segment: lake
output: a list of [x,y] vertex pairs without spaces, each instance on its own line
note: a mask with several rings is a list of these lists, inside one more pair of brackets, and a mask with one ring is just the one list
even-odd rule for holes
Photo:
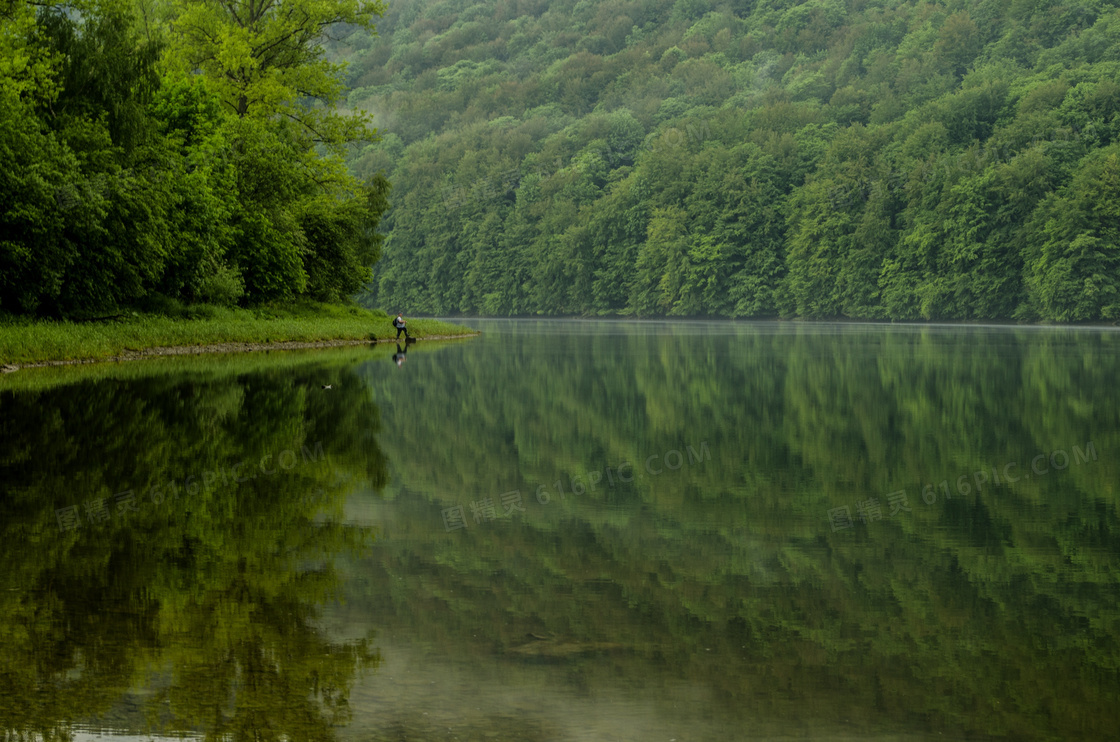
[[481,337],[463,341],[187,358],[22,371],[0,377],[0,727],[9,739],[461,740],[996,739],[1105,739],[1120,725],[1120,333],[1097,329],[779,323],[478,320]]

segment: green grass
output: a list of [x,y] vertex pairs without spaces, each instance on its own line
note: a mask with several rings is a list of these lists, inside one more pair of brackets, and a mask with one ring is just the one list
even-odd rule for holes
[[[359,345],[307,350],[295,349],[277,353],[216,353],[185,355],[152,356],[141,363],[104,363],[51,366],[25,369],[17,373],[0,373],[0,391],[36,392],[77,383],[99,382],[108,380],[128,382],[164,376],[173,376],[206,382],[244,374],[282,370],[306,374],[322,372],[342,367],[352,367],[365,362],[387,362],[397,348],[392,342],[376,345]],[[456,341],[433,340],[415,345],[408,351],[410,357],[436,353]]]
[[[107,321],[77,323],[64,321],[31,321],[19,318],[0,322],[0,364],[21,364],[42,361],[108,358],[126,351],[137,351],[155,347],[208,345],[233,342],[270,343],[289,341],[361,340],[392,339],[397,335],[389,317],[383,312],[343,305],[301,303],[281,306],[268,306],[251,309],[229,309],[204,305],[178,309],[174,314],[143,314]],[[417,338],[474,334],[471,329],[435,320],[415,319],[407,321],[410,333]]]

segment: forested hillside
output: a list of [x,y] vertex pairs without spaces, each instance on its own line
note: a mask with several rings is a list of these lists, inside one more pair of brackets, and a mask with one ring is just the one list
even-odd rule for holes
[[357,181],[343,166],[343,146],[372,136],[364,116],[334,110],[343,89],[339,67],[323,60],[323,32],[340,26],[368,29],[381,4],[359,0],[288,0],[282,13],[270,3],[212,0],[10,0],[0,3],[0,314],[82,318],[134,308],[159,309],[180,303],[249,304],[300,297],[329,301],[349,296],[365,284],[379,252],[378,220],[386,205],[387,185],[383,180]]
[[384,140],[353,152],[349,165],[361,179],[383,171],[393,184],[387,243],[366,300],[374,305],[429,313],[848,317],[904,319],[1008,319],[1067,322],[1117,319],[1120,315],[1120,13],[1116,0],[938,2],[862,1],[556,0],[395,0],[374,37],[359,29],[331,50],[349,63],[350,107],[372,113]]

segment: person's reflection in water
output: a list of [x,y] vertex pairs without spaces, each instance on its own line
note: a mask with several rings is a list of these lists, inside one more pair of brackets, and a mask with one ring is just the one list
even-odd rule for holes
[[404,350],[398,342],[397,347],[397,352],[393,355],[392,359],[398,367],[401,367],[406,358],[407,348],[407,341]]

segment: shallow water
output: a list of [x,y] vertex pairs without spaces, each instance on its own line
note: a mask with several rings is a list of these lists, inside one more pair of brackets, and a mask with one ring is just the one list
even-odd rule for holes
[[0,579],[0,730],[87,740],[146,735],[279,739],[723,740],[728,739],[1098,739],[1110,737],[1120,718],[1120,529],[1117,522],[1120,334],[1097,330],[762,323],[478,321],[485,334],[473,340],[413,345],[404,356],[387,347],[144,362],[84,369],[25,371],[0,378],[0,551],[8,568]]

